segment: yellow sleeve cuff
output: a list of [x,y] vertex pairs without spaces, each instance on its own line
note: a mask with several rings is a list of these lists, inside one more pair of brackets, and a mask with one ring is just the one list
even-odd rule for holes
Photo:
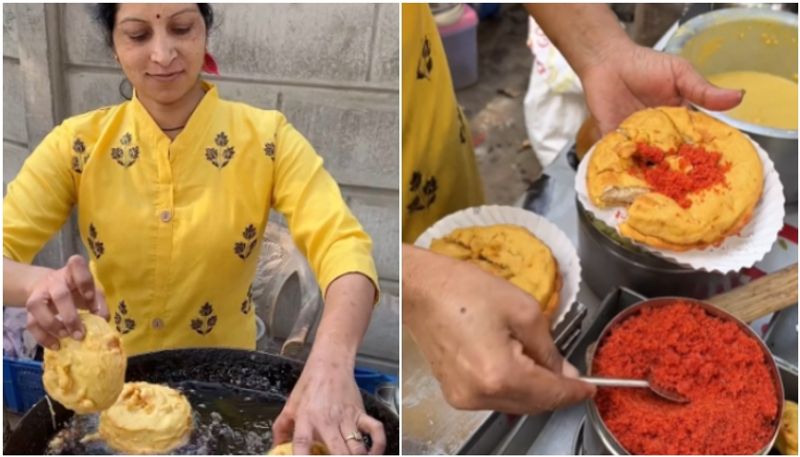
[[331,251],[325,257],[319,277],[318,281],[324,297],[330,284],[343,275],[351,273],[358,273],[363,275],[371,281],[375,289],[373,306],[377,304],[380,298],[380,288],[376,268],[370,250],[371,243],[364,249],[363,245],[358,246],[362,240],[354,240],[350,242],[343,242],[337,243],[345,245],[332,247]]

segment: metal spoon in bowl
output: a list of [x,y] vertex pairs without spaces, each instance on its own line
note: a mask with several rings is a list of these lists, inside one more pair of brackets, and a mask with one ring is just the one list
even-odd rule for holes
[[594,385],[598,387],[612,387],[635,388],[646,388],[658,396],[668,401],[676,403],[688,403],[690,400],[676,392],[668,390],[660,386],[652,384],[647,380],[598,377],[581,377],[580,380]]

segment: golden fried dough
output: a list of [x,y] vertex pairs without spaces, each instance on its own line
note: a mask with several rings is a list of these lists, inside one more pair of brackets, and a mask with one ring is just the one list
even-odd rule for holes
[[540,304],[545,314],[551,317],[558,305],[561,286],[561,280],[556,260],[547,246],[523,227],[509,224],[501,224],[489,226],[479,226],[457,229],[444,237],[432,241],[430,250],[454,258],[472,263],[486,271],[509,281],[534,297]]
[[[279,445],[270,450],[267,455],[293,455],[293,446],[291,442],[287,442]],[[328,449],[326,448],[324,444],[318,442],[314,442],[310,449],[310,455],[329,455]]]
[[126,383],[116,403],[100,415],[99,433],[108,445],[118,451],[133,454],[163,454],[183,445],[189,440],[193,427],[192,411],[188,400],[178,391],[169,387],[142,382]]
[[776,446],[781,453],[785,455],[798,455],[798,404],[787,400],[784,405],[784,411],[782,416],[779,434],[776,442]]
[[[749,222],[763,191],[763,169],[760,157],[752,143],[739,131],[704,114],[681,107],[663,107],[642,110],[628,117],[616,131],[605,135],[597,145],[589,163],[587,173],[587,187],[592,203],[601,208],[628,206],[628,216],[619,227],[621,235],[651,246],[678,251],[702,248],[720,244],[726,237],[737,233]],[[647,150],[660,150],[657,162],[651,162]]]
[[63,405],[79,414],[95,413],[110,407],[116,400],[123,388],[127,360],[119,334],[102,318],[92,314],[81,312],[79,316],[85,328],[85,337],[81,342],[68,337],[59,340],[60,349],[55,351],[45,348],[44,355],[43,384],[48,395]]

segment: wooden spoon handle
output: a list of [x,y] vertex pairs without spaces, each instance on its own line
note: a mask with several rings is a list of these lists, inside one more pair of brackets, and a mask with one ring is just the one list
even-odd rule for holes
[[788,267],[757,279],[749,283],[713,297],[707,301],[725,310],[745,322],[751,322],[761,317],[788,307],[798,302],[798,264],[796,263]]

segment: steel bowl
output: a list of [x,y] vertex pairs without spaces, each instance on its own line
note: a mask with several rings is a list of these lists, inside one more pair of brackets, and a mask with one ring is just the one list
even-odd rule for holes
[[576,200],[579,224],[578,237],[578,252],[582,267],[582,280],[598,296],[603,297],[619,287],[626,287],[647,296],[680,295],[699,299],[703,299],[731,289],[740,285],[740,274],[736,272],[724,274],[717,272],[709,272],[683,267],[656,256],[626,241],[599,220],[595,220],[583,207],[580,201]]
[[[796,81],[798,69],[797,43],[798,15],[789,12],[766,9],[742,8],[728,8],[710,12],[693,18],[679,28],[666,45],[665,52],[680,55],[690,61],[700,74],[707,76],[720,72],[744,70],[765,72]],[[712,116],[746,133],[766,150],[780,176],[787,203],[797,202],[798,170],[798,131],[765,127],[735,119],[722,112],[715,112],[696,107]],[[764,46],[762,33],[767,33],[777,38],[777,45]]]
[[[592,376],[593,359],[595,350],[613,328],[626,319],[638,313],[645,307],[658,307],[668,305],[678,300],[691,302],[702,307],[710,314],[735,323],[747,334],[758,342],[770,366],[771,377],[776,387],[778,410],[773,433],[770,440],[757,454],[764,455],[770,452],[774,445],[780,430],[780,420],[782,416],[785,397],[783,381],[783,375],[767,347],[754,331],[746,324],[737,318],[723,310],[706,302],[679,297],[660,297],[642,301],[622,311],[607,324],[601,333],[596,343],[587,352],[587,372]],[[603,455],[626,455],[630,454],[619,442],[605,424],[593,400],[588,400],[587,405],[587,413],[586,426],[584,432],[584,445],[588,454]]]

